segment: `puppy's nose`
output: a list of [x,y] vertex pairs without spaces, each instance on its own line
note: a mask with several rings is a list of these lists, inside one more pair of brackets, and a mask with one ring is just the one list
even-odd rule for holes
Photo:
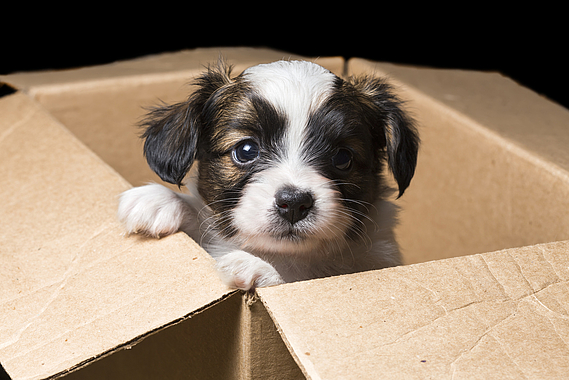
[[308,192],[294,187],[284,187],[275,193],[275,201],[278,211],[281,216],[292,224],[294,224],[307,216],[314,203],[312,195]]

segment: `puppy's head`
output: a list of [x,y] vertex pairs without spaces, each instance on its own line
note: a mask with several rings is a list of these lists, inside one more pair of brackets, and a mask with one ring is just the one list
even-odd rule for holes
[[198,191],[211,210],[216,229],[224,238],[232,240],[250,252],[299,253],[308,252],[324,245],[338,246],[363,236],[362,226],[370,205],[380,196],[383,188],[381,173],[386,161],[397,183],[401,197],[413,177],[417,158],[418,138],[412,121],[401,108],[401,103],[384,80],[371,77],[341,79],[317,64],[301,61],[281,61],[249,68],[237,77],[231,77],[230,68],[221,63],[213,67],[196,80],[197,89],[186,102],[154,108],[145,121],[144,152],[151,168],[165,181],[180,185],[193,163],[199,160]]

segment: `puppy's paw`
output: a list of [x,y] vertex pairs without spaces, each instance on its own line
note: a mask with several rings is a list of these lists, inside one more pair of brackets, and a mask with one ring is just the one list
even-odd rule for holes
[[183,222],[187,212],[188,206],[175,192],[159,184],[151,184],[149,185],[133,188],[121,194],[118,212],[118,218],[124,225],[127,233],[141,233],[153,237],[159,237],[173,234],[179,230]]
[[263,260],[244,251],[237,250],[229,253],[217,259],[217,269],[222,279],[228,286],[246,291],[251,290],[257,287],[264,287],[276,285],[284,283],[283,279],[273,266]]

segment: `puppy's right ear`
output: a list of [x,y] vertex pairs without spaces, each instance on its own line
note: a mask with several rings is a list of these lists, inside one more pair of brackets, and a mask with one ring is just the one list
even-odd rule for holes
[[199,131],[199,110],[194,108],[191,101],[169,105],[164,104],[151,109],[141,125],[147,128],[141,137],[145,139],[144,146],[144,154],[151,169],[164,181],[181,186],[183,179],[190,168],[196,156]]
[[164,181],[181,186],[184,178],[198,154],[200,136],[203,130],[203,112],[207,102],[215,91],[221,87],[231,82],[230,75],[232,68],[220,60],[217,66],[211,67],[192,83],[199,87],[186,101],[170,105],[164,104],[152,108],[140,125],[146,129],[141,137],[145,139],[144,146],[144,154],[151,169]]

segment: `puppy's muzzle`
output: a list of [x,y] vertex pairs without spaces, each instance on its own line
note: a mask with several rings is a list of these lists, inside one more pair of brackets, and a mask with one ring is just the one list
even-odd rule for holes
[[309,213],[314,203],[314,199],[310,192],[293,187],[286,186],[280,189],[275,195],[275,205],[280,216],[292,224],[293,224],[305,218]]

